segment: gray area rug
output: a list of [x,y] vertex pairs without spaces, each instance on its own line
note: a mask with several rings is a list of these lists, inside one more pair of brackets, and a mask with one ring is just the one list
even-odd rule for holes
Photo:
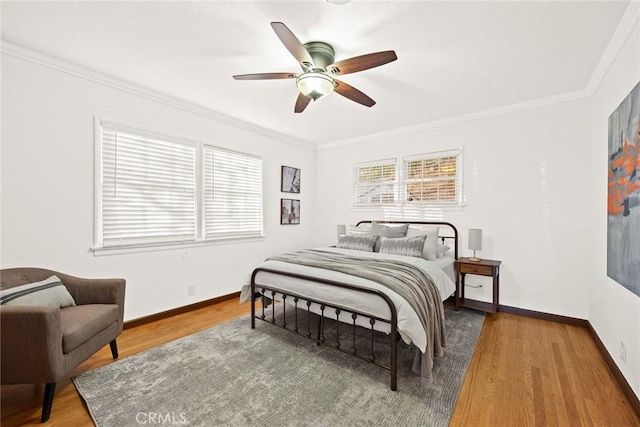
[[[389,371],[342,353],[261,321],[256,321],[256,330],[250,330],[250,317],[246,316],[87,372],[73,378],[76,388],[85,401],[96,425],[100,427],[119,427],[157,424],[203,426],[443,426],[448,423],[484,320],[484,314],[462,309],[458,313],[446,306],[446,341],[445,356],[435,359],[432,384],[423,384],[411,370],[414,348],[399,342],[398,392],[389,390]],[[388,337],[376,333],[376,359],[388,357]],[[369,337],[371,332],[360,330]]]

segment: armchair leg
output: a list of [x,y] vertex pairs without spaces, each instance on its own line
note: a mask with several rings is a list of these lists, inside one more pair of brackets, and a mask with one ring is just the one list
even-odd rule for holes
[[119,356],[117,346],[116,339],[115,339],[110,342],[110,347],[113,359],[118,359]]
[[53,402],[56,385],[56,383],[47,383],[45,387],[44,397],[42,411],[41,419],[41,423],[45,422],[49,419]]

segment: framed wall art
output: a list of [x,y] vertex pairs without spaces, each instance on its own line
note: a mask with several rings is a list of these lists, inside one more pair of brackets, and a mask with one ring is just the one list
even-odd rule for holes
[[300,224],[300,200],[294,199],[281,199],[281,219],[280,223],[284,225],[293,224]]
[[281,166],[281,191],[289,193],[300,193],[301,174],[301,170],[297,168],[286,166]]
[[611,115],[608,120],[608,183],[607,206],[607,275],[640,297],[640,83],[638,83]]

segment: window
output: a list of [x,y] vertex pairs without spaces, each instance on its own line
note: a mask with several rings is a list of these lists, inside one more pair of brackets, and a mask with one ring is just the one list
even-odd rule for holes
[[355,192],[355,206],[361,206],[391,204],[395,203],[397,190],[396,159],[387,159],[374,162],[360,163],[355,165],[354,170]]
[[462,149],[444,151],[404,157],[401,164],[394,159],[388,159],[376,161],[359,163],[354,166],[354,182],[355,206],[368,206],[400,204],[405,205],[415,204],[445,206],[462,206],[462,168],[461,163]]
[[403,158],[404,178],[404,202],[409,203],[419,203],[436,205],[460,205],[462,200],[461,181],[460,150],[454,150]]
[[99,135],[97,139],[96,220],[95,249],[197,242],[218,239],[262,237],[262,161],[258,157],[220,149],[197,141],[191,141],[143,131],[108,122],[99,121]]
[[204,233],[205,239],[259,236],[263,233],[262,192],[262,162],[260,158],[236,152],[229,151],[206,145],[204,145]]

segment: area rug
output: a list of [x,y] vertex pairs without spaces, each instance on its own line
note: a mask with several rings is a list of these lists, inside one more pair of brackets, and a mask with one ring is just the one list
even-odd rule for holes
[[[446,306],[446,341],[445,356],[435,359],[432,384],[424,384],[411,370],[414,348],[400,342],[398,358],[398,391],[390,391],[388,371],[258,320],[254,331],[250,329],[250,317],[246,316],[87,372],[73,378],[75,386],[86,403],[92,418],[98,427],[118,427],[148,425],[235,426],[444,426],[448,423],[484,320],[484,314],[463,309],[457,312]],[[388,348],[388,341],[383,334],[376,334],[376,348]]]

